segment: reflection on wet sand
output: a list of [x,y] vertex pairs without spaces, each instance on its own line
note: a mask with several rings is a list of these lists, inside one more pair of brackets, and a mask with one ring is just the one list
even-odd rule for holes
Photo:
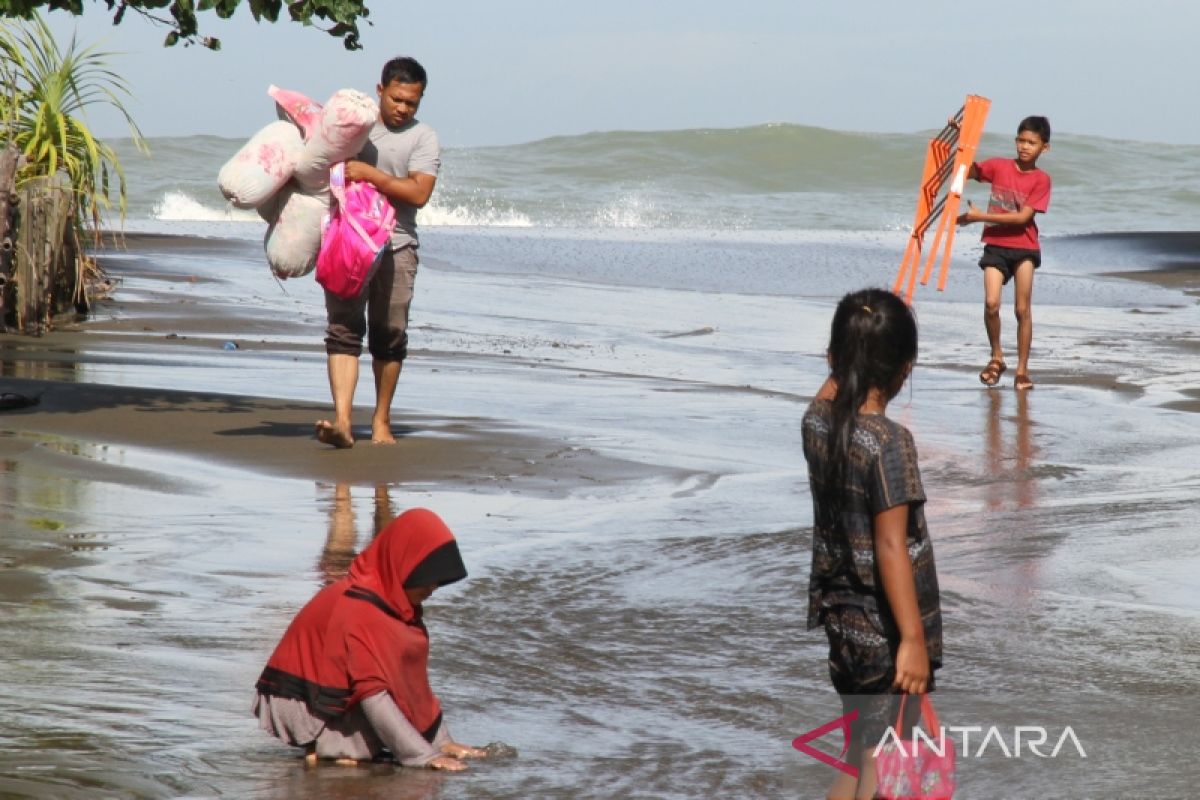
[[397,800],[434,800],[442,796],[446,775],[432,770],[412,770],[385,764],[360,765],[352,767],[333,764],[321,764],[296,771],[275,787],[265,797],[292,800]]
[[[358,551],[358,539],[350,483],[338,482],[333,487],[333,492],[329,507],[329,521],[327,539],[318,561],[318,570],[324,586],[347,575],[350,565]],[[388,484],[378,484],[374,488],[371,540],[396,516],[391,500]],[[328,491],[328,485],[317,483],[318,492]]]
[[[1030,508],[1037,503],[1037,481],[1031,471],[1032,462],[1037,453],[1032,434],[1032,425],[1029,413],[1030,391],[988,391],[988,415],[986,423],[986,466],[989,480],[985,495],[988,510],[1003,510],[1010,502],[1018,509]],[[1005,417],[1005,406],[1012,406],[1014,414]]]
[[[18,340],[10,338],[0,344],[0,378],[10,378],[40,380],[70,380],[77,376],[78,366],[75,360],[78,356],[74,351],[68,349],[50,350],[25,345]],[[9,390],[0,381],[0,392]]]

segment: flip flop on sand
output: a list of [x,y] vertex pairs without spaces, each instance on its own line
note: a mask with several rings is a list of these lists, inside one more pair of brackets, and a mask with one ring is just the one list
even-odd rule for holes
[[1016,373],[1014,381],[1014,388],[1019,391],[1025,391],[1034,389],[1034,385],[1027,373]]
[[998,383],[1001,375],[1006,371],[1007,367],[1004,361],[1000,359],[992,359],[980,374],[979,379],[985,386],[992,387]]

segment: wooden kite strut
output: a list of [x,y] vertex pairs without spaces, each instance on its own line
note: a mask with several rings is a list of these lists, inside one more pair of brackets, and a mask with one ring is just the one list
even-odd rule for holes
[[[944,291],[962,194],[983,130],[990,104],[988,98],[969,94],[964,104],[938,135],[929,141],[912,230],[893,288],[893,293],[903,296],[906,303],[912,304],[918,268],[923,252],[924,236],[936,220],[938,224],[921,279],[922,285],[927,285],[935,262],[941,254],[937,290]],[[949,190],[941,196],[942,189],[951,175]]]

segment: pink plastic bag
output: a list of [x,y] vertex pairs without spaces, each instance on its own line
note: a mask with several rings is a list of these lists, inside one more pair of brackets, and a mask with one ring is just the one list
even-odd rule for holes
[[883,743],[875,752],[875,769],[877,785],[875,797],[884,800],[951,800],[956,784],[955,750],[953,741],[944,735],[928,694],[923,694],[921,700],[922,717],[929,735],[928,740],[918,735],[910,739],[898,738],[903,736],[904,705],[907,695],[901,701],[897,722],[893,729],[899,741]]
[[343,299],[351,299],[359,296],[373,275],[386,248],[395,225],[395,212],[388,200],[371,184],[360,181],[344,182],[344,164],[339,163],[330,172],[330,189],[335,201],[323,227],[321,246],[317,257],[316,280],[324,288]]

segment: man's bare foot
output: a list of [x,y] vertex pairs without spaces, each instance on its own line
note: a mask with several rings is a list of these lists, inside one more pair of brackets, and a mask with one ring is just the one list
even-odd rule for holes
[[390,427],[390,423],[373,423],[372,428],[372,443],[377,444],[395,444],[396,441]]
[[348,426],[344,429],[327,420],[318,420],[315,425],[315,436],[321,442],[342,449],[353,447],[354,441]]

